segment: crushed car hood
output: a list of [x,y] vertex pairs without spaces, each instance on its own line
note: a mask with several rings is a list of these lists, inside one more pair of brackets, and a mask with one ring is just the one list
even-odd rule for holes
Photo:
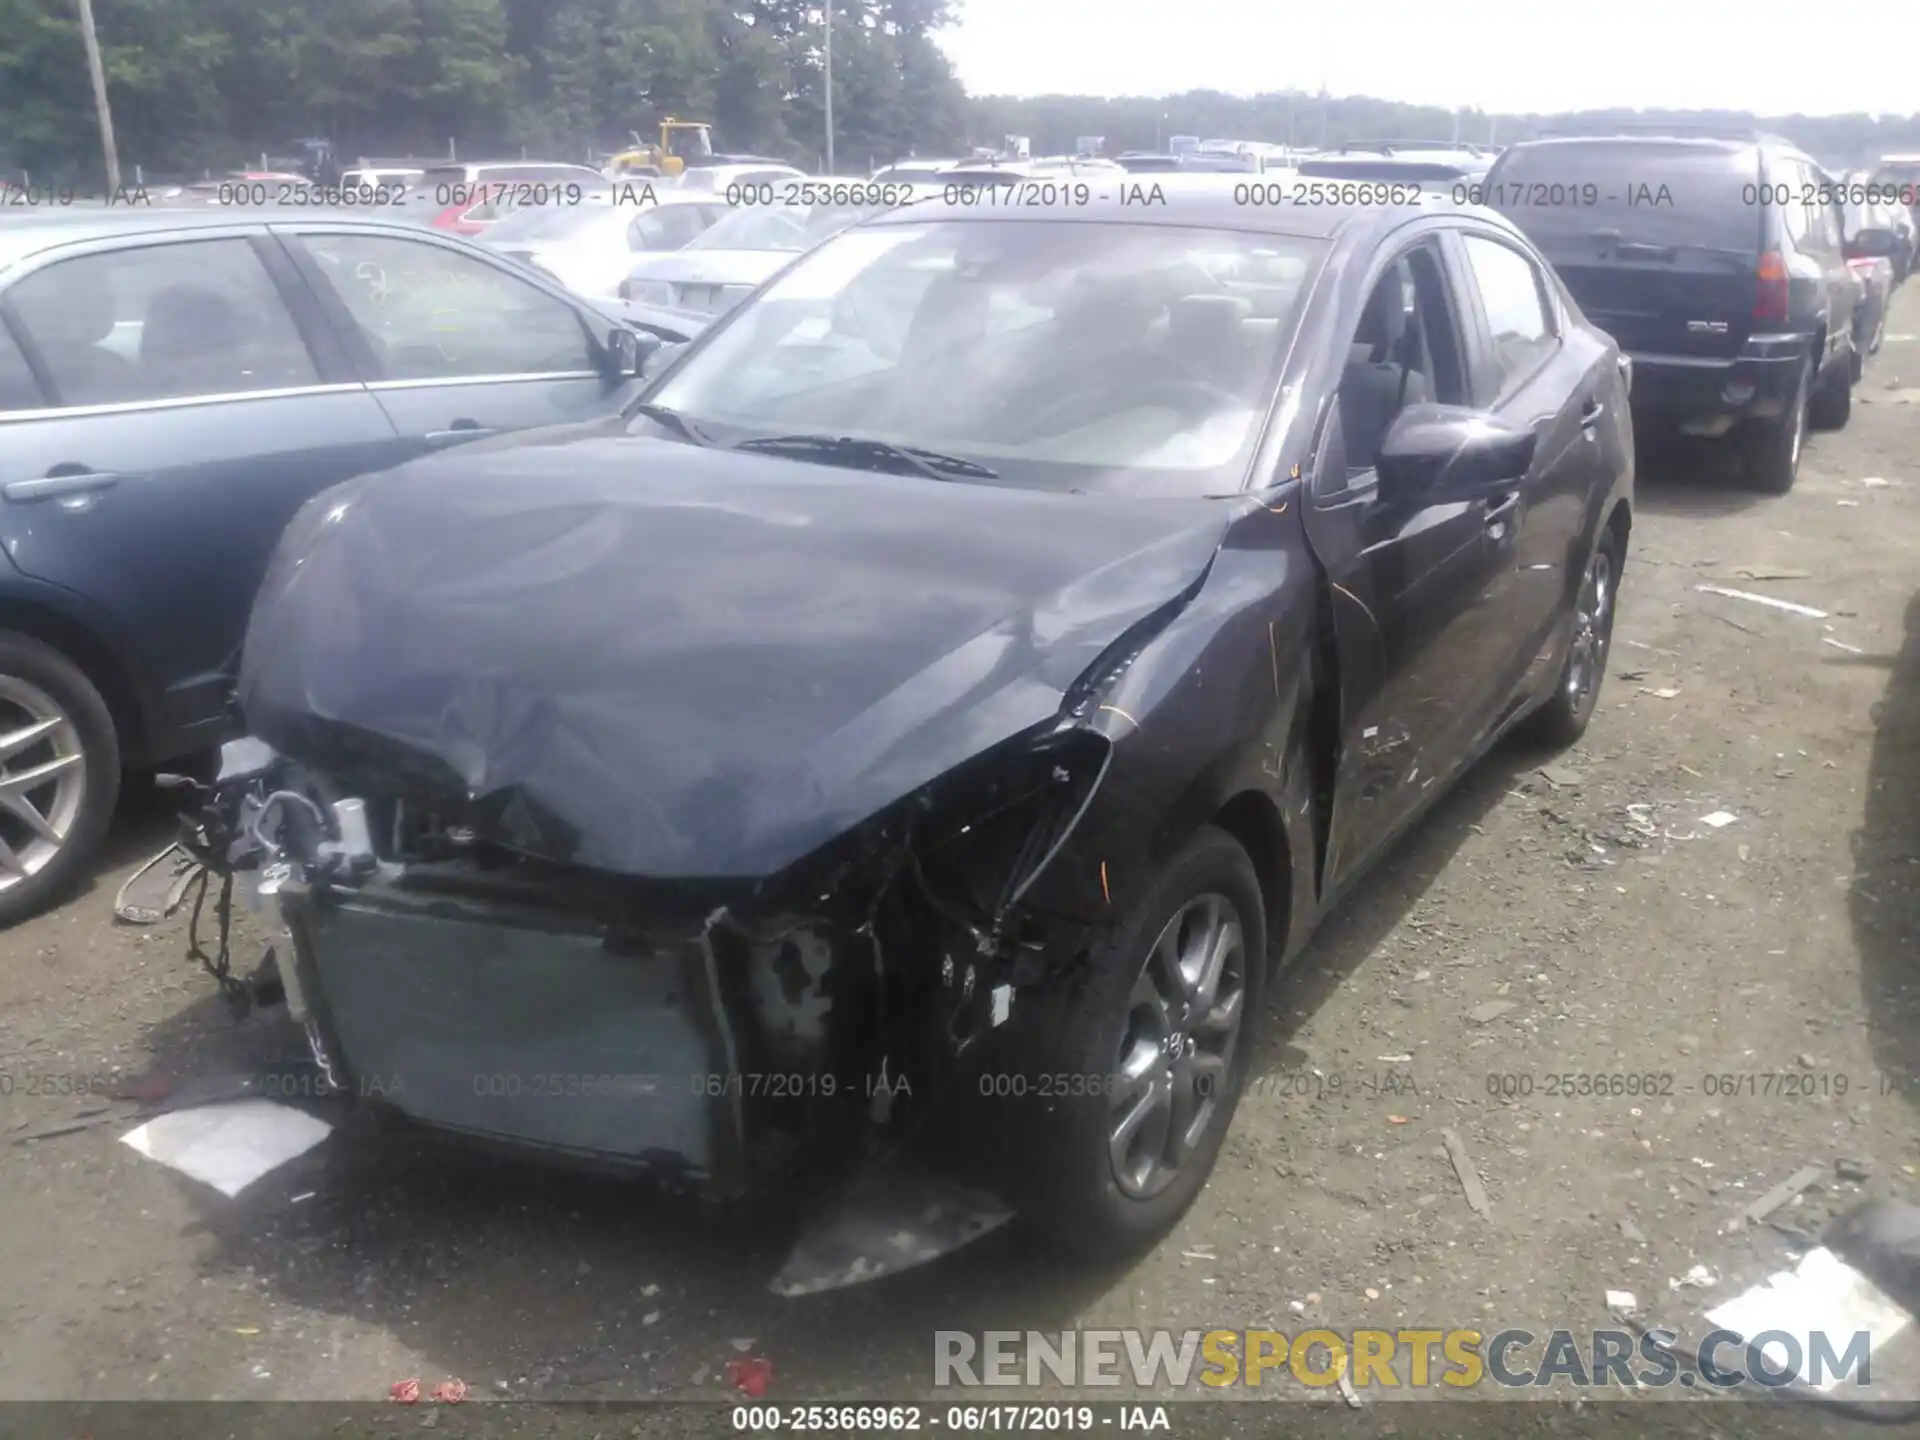
[[1176,598],[1207,570],[1234,504],[1061,495],[861,472],[645,438],[588,436],[569,443],[465,450],[349,483],[313,500],[290,524],[259,594],[246,640],[238,694],[252,733],[320,769],[369,742],[458,782],[468,800],[509,802],[567,839],[556,857],[610,872],[661,877],[742,878],[772,874],[962,761],[1051,717],[1078,676],[1131,625]]

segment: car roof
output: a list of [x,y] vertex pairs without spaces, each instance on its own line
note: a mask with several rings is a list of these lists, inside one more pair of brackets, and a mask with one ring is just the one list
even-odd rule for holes
[[[964,195],[949,202],[942,190],[931,190],[927,197],[862,222],[865,227],[958,219],[1018,223],[1043,220],[1096,224],[1135,224],[1215,229],[1331,240],[1374,227],[1385,230],[1421,216],[1452,215],[1485,221],[1506,232],[1514,229],[1504,218],[1481,206],[1454,204],[1448,195],[1427,187],[1418,201],[1399,204],[1328,204],[1263,206],[1238,202],[1234,193],[1243,186],[1273,183],[1262,179],[1209,173],[1138,176],[1113,175],[1111,191],[1103,178],[1090,181],[1087,203],[1068,206],[993,206],[971,203]],[[1165,195],[1165,204],[1122,200],[1157,188]]]
[[421,233],[419,226],[353,211],[318,210],[308,206],[225,206],[211,209],[120,204],[110,206],[68,207],[15,216],[0,222],[0,272],[27,256],[52,248],[97,240],[211,230],[231,227],[318,221],[388,232]]

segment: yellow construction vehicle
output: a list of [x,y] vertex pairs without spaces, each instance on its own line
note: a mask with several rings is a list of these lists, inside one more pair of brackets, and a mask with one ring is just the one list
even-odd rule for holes
[[633,147],[612,156],[607,165],[608,173],[616,178],[624,176],[676,176],[682,173],[690,162],[696,164],[712,160],[711,125],[706,122],[684,121],[669,116],[660,122],[658,142],[651,145],[643,141],[638,131],[632,133]]

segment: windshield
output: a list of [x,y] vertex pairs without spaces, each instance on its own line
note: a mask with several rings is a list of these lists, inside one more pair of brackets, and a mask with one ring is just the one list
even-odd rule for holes
[[674,369],[648,400],[684,416],[721,443],[779,435],[849,437],[938,452],[990,470],[1006,485],[1066,490],[1098,487],[1139,493],[1216,494],[1240,491],[1301,305],[1325,255],[1321,240],[1152,225],[948,220],[864,227],[845,232],[788,269]]
[[724,218],[687,244],[686,249],[778,251],[800,253],[869,214],[878,213],[878,207],[806,206],[745,207]]
[[1659,245],[1689,245],[1747,252],[1759,249],[1762,212],[1757,151],[1665,141],[1548,143],[1509,150],[1483,182],[1486,204],[1502,212],[1537,240],[1589,236],[1598,231],[1617,231],[1619,239]]

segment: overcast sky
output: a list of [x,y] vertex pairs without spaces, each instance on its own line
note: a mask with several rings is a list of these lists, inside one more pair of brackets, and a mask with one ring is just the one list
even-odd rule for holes
[[1326,85],[1331,92],[1501,112],[1549,112],[1614,106],[1740,109],[1766,114],[1920,111],[1920,0],[1852,0],[1801,7],[1776,0],[1613,0],[1600,4],[1552,0],[1043,0],[961,0],[961,22],[941,38],[970,94],[1154,95],[1206,88],[1238,94]]

